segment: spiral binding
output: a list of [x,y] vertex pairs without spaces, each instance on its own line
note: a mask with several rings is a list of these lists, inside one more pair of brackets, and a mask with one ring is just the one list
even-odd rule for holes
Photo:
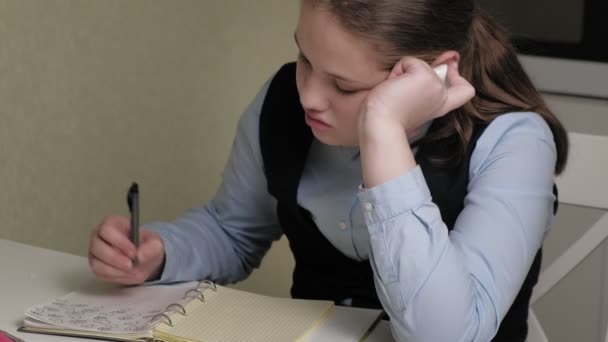
[[[168,325],[172,328],[174,326],[173,322],[170,316],[172,314],[177,313],[183,316],[188,316],[185,308],[182,304],[178,303],[172,303],[167,306],[163,312],[155,315],[149,320],[154,323],[160,317],[159,321]],[[203,292],[208,289],[210,289],[217,293],[216,284],[208,280],[203,280],[205,281],[200,281],[197,287],[189,290],[184,293],[183,299],[197,299],[204,303],[205,300]],[[195,292],[194,296],[190,295]]]

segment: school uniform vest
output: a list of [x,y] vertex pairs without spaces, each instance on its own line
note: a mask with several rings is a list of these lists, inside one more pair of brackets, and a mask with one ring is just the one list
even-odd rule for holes
[[[277,212],[279,221],[295,259],[291,295],[296,298],[332,300],[337,303],[351,297],[353,306],[361,307],[382,308],[375,290],[372,269],[368,260],[358,261],[345,256],[326,239],[314,222],[310,212],[300,206],[297,201],[297,191],[313,136],[310,128],[306,125],[295,82],[295,62],[283,66],[271,82],[262,108],[259,126],[261,149],[269,193],[277,199]],[[448,230],[452,230],[457,217],[462,210],[467,188],[470,156],[477,140],[486,127],[479,125],[475,130],[466,158],[456,167],[447,169],[434,166],[423,156],[433,155],[433,149],[443,147],[424,144],[419,147],[416,158],[422,170],[432,195],[433,202],[438,206]],[[503,320],[494,341],[526,341],[529,303],[533,287],[537,283],[541,261],[541,250],[539,250],[524,283],[512,306]]]

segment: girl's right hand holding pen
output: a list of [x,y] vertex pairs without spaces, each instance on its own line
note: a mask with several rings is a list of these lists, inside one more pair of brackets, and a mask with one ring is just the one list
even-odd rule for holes
[[[158,234],[144,229],[140,229],[140,241],[137,249],[130,238],[130,218],[122,216],[108,216],[95,230],[91,237],[88,256],[90,268],[97,277],[109,282],[127,285],[141,284],[147,280],[157,278],[161,273],[165,255],[163,242]],[[134,259],[138,260],[137,266],[132,263]]]

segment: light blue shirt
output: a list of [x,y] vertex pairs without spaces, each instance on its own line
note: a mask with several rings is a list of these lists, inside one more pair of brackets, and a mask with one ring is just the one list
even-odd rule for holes
[[[314,140],[298,190],[298,199],[301,206],[309,210],[321,232],[341,252],[354,259],[369,259],[373,268],[378,295],[391,320],[392,333],[398,341],[489,341],[496,333],[502,319],[510,307],[552,222],[554,196],[552,192],[556,150],[551,131],[543,119],[535,113],[509,113],[498,117],[490,124],[479,139],[470,161],[468,192],[461,212],[451,233],[446,229],[419,167],[374,188],[361,190],[361,165],[354,148],[332,147]],[[242,280],[258,265],[273,241],[282,235],[276,214],[275,199],[267,192],[259,141],[259,120],[261,107],[268,87],[267,83],[241,117],[230,157],[223,173],[223,182],[213,199],[204,205],[186,212],[174,222],[154,223],[145,226],[160,233],[166,248],[166,263],[160,282],[170,282],[203,279],[226,283]]]

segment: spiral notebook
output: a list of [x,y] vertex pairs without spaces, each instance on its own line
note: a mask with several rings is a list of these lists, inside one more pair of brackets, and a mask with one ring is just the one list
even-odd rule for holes
[[260,341],[269,342],[304,341],[333,311],[334,305],[332,301],[311,300],[271,297],[225,287],[204,281],[167,285],[156,285],[106,289],[98,291],[74,292],[28,309],[20,331],[71,336],[88,337],[117,341],[213,342],[220,341]]

